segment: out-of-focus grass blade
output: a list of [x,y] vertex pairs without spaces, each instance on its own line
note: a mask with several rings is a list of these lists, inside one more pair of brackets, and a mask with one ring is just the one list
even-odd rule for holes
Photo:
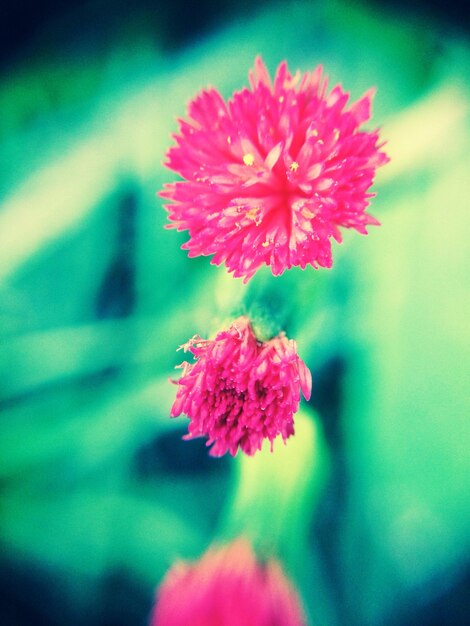
[[[175,390],[166,377],[151,383],[137,384],[135,379],[121,376],[112,385],[93,385],[89,391],[75,387],[69,394],[63,391],[47,401],[32,401],[14,406],[3,412],[0,430],[0,474],[4,480],[20,479],[36,483],[42,478],[48,482],[51,473],[56,472],[78,476],[95,468],[110,458],[117,458],[119,464],[137,449],[139,445],[157,433],[176,426],[176,422],[168,417]],[[36,419],[31,420],[32,411]]]
[[[79,327],[63,328],[4,338],[0,363],[0,399],[20,395],[43,386],[94,374],[111,367],[129,367],[148,366],[155,373],[168,371],[182,360],[182,356],[176,354],[176,348],[197,332],[207,332],[215,312],[212,300],[204,294],[192,291],[178,296],[165,314],[154,318],[134,316],[126,319],[101,321]],[[186,306],[182,306],[181,299],[184,295]],[[212,283],[206,277],[208,290]]]
[[176,349],[166,342],[167,335],[161,335],[162,322],[160,318],[152,320],[129,318],[131,319],[104,321],[76,328],[63,328],[29,334],[4,340],[0,374],[2,382],[2,394],[4,398],[21,394],[36,388],[63,380],[95,374],[110,367],[119,367],[151,362],[157,368],[168,369],[169,356]]
[[34,493],[18,490],[3,495],[1,529],[3,542],[8,542],[9,548],[46,564],[53,570],[65,571],[73,579],[81,575],[99,577],[107,570],[118,568],[127,570],[153,587],[175,559],[184,555],[195,555],[203,546],[203,539],[195,525],[173,513],[163,505],[137,496],[131,491],[110,486],[106,489],[88,489],[70,493],[49,494],[47,498],[42,498]]
[[[398,594],[418,593],[415,600],[425,602],[418,589],[442,589],[462,565],[462,555],[470,545],[468,526],[468,488],[470,431],[468,425],[468,367],[470,363],[470,340],[467,321],[469,305],[467,248],[469,227],[468,209],[470,160],[467,148],[470,130],[469,101],[462,86],[452,103],[455,86],[445,88],[417,108],[431,124],[425,141],[430,151],[419,160],[424,170],[413,182],[410,172],[405,194],[400,187],[400,178],[394,180],[395,186],[387,191],[388,205],[379,234],[354,248],[354,268],[348,279],[354,284],[344,321],[351,350],[347,391],[351,401],[345,408],[345,423],[348,435],[352,493],[345,531],[344,560],[352,565],[348,575],[352,578],[359,559],[368,565],[362,569],[361,578],[349,588],[350,600],[355,602],[362,623],[377,623],[384,611],[393,611]],[[395,120],[394,136],[403,138],[403,147],[411,144],[408,136],[415,113],[406,112]],[[397,143],[393,147],[395,158],[409,160],[409,153]],[[364,554],[363,533],[370,537],[366,558]],[[445,147],[434,140],[441,134]],[[417,131],[425,135],[424,128],[418,123]]]
[[438,172],[442,171],[442,146],[446,147],[445,153],[448,160],[458,160],[468,145],[470,131],[468,121],[470,114],[470,107],[467,88],[457,81],[449,83],[444,83],[398,116],[392,117],[387,123],[385,133],[386,145],[385,149],[392,161],[378,173],[379,184],[395,184],[400,188],[404,181],[416,185],[416,176],[424,170],[434,169]]

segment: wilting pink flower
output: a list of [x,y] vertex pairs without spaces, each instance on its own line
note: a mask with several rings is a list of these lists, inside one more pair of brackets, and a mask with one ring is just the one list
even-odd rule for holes
[[227,546],[207,551],[199,561],[193,564],[179,563],[170,569],[158,591],[156,604],[151,621],[151,626],[305,626],[305,620],[298,596],[291,584],[285,576],[278,562],[272,559],[262,564],[258,562],[250,546],[245,540],[240,539]]
[[234,456],[239,448],[250,456],[260,449],[265,438],[272,442],[280,434],[284,441],[294,433],[293,415],[298,410],[301,389],[306,398],[310,398],[311,384],[311,374],[297,353],[296,342],[287,339],[284,332],[266,342],[258,342],[247,317],[240,317],[229,328],[218,333],[214,340],[204,340],[196,335],[183,347],[195,356],[195,363],[182,363],[183,374],[177,382],[178,388],[176,398],[171,410],[171,416],[175,417],[183,413],[190,417],[187,439],[203,436],[208,436],[207,445],[212,445],[211,456],[221,456],[228,452]]
[[224,263],[234,276],[249,279],[262,264],[270,265],[274,276],[293,266],[332,267],[331,238],[341,242],[340,227],[351,228],[367,235],[366,225],[379,223],[365,211],[373,194],[368,191],[373,182],[376,168],[389,160],[381,149],[377,132],[359,130],[362,123],[370,118],[373,90],[368,91],[360,100],[346,108],[349,96],[339,85],[326,94],[327,79],[322,77],[322,67],[318,66],[312,73],[290,75],[285,61],[278,66],[273,85],[261,58],[256,58],[254,71],[249,74],[251,89],[243,88],[226,103],[215,89],[204,90],[189,103],[187,120],[179,120],[180,130],[167,154],[167,166],[186,179],[167,185],[160,195],[173,203],[166,205],[171,223],[168,227],[189,231],[189,240],[182,246],[190,257],[213,254],[212,263],[216,265]]

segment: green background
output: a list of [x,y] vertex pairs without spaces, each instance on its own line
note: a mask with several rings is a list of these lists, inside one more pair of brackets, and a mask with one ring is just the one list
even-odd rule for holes
[[[146,623],[156,586],[175,558],[197,558],[213,540],[247,532],[259,546],[270,545],[300,590],[312,626],[370,626],[464,624],[469,545],[468,309],[470,149],[469,45],[465,33],[424,10],[406,14],[376,3],[334,2],[235,3],[211,13],[211,3],[193,7],[195,27],[186,7],[139,2],[134,11],[109,3],[91,3],[43,23],[32,40],[3,64],[0,88],[0,467],[1,624],[16,626],[50,624],[128,625]],[[203,441],[181,442],[187,420],[168,418],[175,389],[168,381],[181,357],[174,350],[195,333],[205,336],[244,287],[203,258],[188,260],[180,247],[186,235],[164,230],[166,216],[156,192],[175,176],[161,165],[187,101],[203,86],[215,85],[225,97],[247,84],[247,71],[261,53],[271,72],[284,57],[292,69],[310,70],[322,62],[332,85],[340,82],[356,99],[373,84],[378,88],[371,127],[380,126],[392,161],[378,173],[371,213],[383,223],[366,237],[347,232],[342,246],[335,245],[333,270],[293,270],[275,283],[292,307],[288,330],[314,375],[310,413],[300,416],[296,437],[271,457],[209,459]]]

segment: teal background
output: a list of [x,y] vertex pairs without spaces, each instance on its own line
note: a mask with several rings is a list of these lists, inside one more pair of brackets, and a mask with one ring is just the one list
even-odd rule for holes
[[[0,536],[1,624],[16,626],[51,624],[127,625],[146,624],[156,586],[175,558],[197,558],[213,541],[247,533],[261,551],[275,553],[300,590],[312,626],[464,625],[469,574],[469,476],[468,376],[469,356],[468,213],[470,154],[469,41],[462,19],[449,20],[432,5],[396,10],[382,3],[333,2],[231,3],[223,10],[206,3],[192,9],[140,1],[132,11],[120,3],[92,3],[39,18],[34,35],[26,29],[20,44],[10,47],[0,70]],[[181,358],[174,350],[196,333],[206,336],[244,291],[262,289],[266,272],[246,288],[204,258],[189,260],[179,248],[186,236],[162,229],[167,217],[155,192],[175,176],[161,165],[187,101],[203,86],[215,85],[225,97],[247,84],[247,71],[260,53],[272,72],[282,59],[306,72],[322,62],[333,86],[339,81],[356,99],[372,85],[378,86],[371,129],[379,125],[392,161],[378,173],[371,212],[383,223],[366,237],[346,232],[344,244],[335,247],[333,270],[292,270],[272,283],[289,305],[287,329],[313,373],[312,401],[300,418],[297,437],[271,457],[209,459],[203,441],[181,442],[187,420],[168,418],[175,389],[168,381]]]

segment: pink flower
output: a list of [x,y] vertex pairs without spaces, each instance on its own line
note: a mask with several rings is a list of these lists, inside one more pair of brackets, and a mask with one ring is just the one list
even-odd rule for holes
[[227,546],[207,551],[198,562],[191,564],[179,563],[170,569],[158,591],[156,604],[151,621],[152,626],[305,626],[305,621],[299,599],[294,589],[285,576],[278,562],[272,559],[262,564],[258,562],[249,544],[242,538]]
[[203,436],[208,436],[207,445],[212,445],[211,456],[221,456],[228,452],[235,456],[239,448],[250,456],[260,449],[265,438],[272,442],[280,433],[284,441],[294,433],[293,415],[298,409],[301,389],[306,398],[310,398],[311,384],[311,374],[297,353],[296,342],[287,339],[284,332],[264,343],[257,340],[247,317],[240,317],[229,328],[218,333],[214,340],[204,340],[196,335],[183,347],[195,356],[195,363],[182,363],[183,374],[177,382],[178,390],[171,412],[172,418],[186,413],[190,420],[187,439]]
[[213,255],[212,264],[225,264],[235,277],[245,277],[245,282],[264,264],[271,266],[274,276],[293,266],[332,267],[331,238],[341,243],[340,227],[351,228],[367,235],[366,225],[380,223],[366,212],[372,193],[367,192],[373,182],[376,169],[389,159],[381,149],[377,132],[359,131],[361,124],[370,118],[373,90],[368,91],[361,99],[346,108],[349,96],[339,85],[326,95],[327,82],[320,65],[311,73],[290,75],[285,61],[278,66],[273,85],[261,58],[256,58],[254,71],[249,74],[251,89],[243,88],[226,103],[215,89],[204,90],[189,103],[187,120],[179,120],[180,132],[174,135],[177,144],[168,150],[166,165],[186,180],[168,184],[160,195],[173,203],[166,205],[171,223],[167,227],[189,231],[189,240],[182,246],[190,256]]

